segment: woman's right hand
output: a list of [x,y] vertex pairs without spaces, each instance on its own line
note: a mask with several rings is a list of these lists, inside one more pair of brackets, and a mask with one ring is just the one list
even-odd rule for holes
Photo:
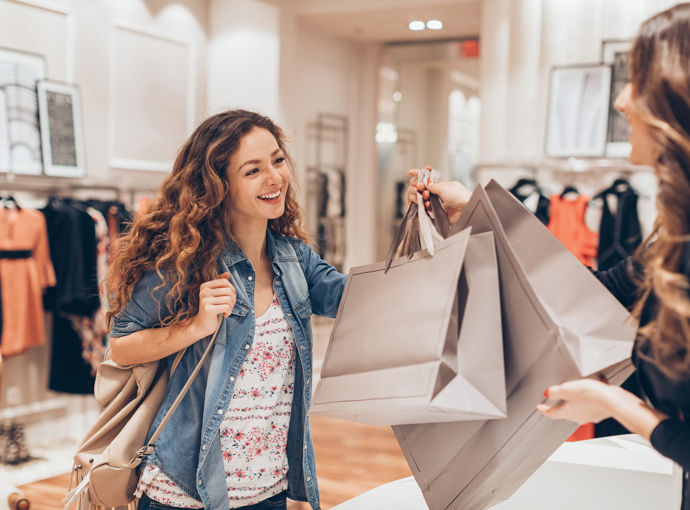
[[433,183],[429,182],[428,190],[424,183],[420,183],[417,178],[419,173],[419,169],[411,169],[408,173],[412,176],[408,190],[408,202],[416,201],[416,197],[417,193],[422,193],[426,208],[430,210],[429,192],[440,197],[442,201],[448,217],[451,226],[455,224],[459,218],[464,208],[470,200],[472,193],[464,185],[457,181]]
[[220,275],[218,279],[206,282],[201,285],[199,295],[199,311],[193,320],[193,326],[198,336],[202,338],[213,334],[218,326],[218,315],[223,314],[224,318],[230,316],[234,307],[236,300],[236,291],[233,285],[228,281],[229,273],[227,272]]

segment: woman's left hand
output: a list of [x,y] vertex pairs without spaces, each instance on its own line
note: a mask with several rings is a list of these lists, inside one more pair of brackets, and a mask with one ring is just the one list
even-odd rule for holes
[[558,403],[551,406],[544,404],[537,405],[537,409],[544,415],[552,419],[566,419],[580,424],[591,423],[598,423],[603,420],[612,417],[616,394],[621,388],[591,379],[582,379],[551,387],[545,392],[545,396],[550,400],[558,401]]

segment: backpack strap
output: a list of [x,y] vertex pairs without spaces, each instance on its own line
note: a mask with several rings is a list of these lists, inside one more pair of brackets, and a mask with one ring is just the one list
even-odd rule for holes
[[[156,442],[184,398],[209,355],[211,351],[223,321],[223,315],[218,315],[218,325],[203,355],[183,388],[152,436],[148,443],[137,452],[137,457],[131,462],[139,461],[154,451]],[[187,349],[184,349],[178,353],[173,363],[171,375],[177,367]]]

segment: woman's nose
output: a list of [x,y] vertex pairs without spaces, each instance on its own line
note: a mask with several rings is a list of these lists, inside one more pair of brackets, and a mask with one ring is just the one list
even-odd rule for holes
[[282,183],[282,178],[278,172],[272,164],[269,169],[268,178],[268,182],[271,183]]
[[614,103],[614,106],[616,110],[624,114],[625,114],[631,99],[631,85],[629,82],[621,91],[618,95]]

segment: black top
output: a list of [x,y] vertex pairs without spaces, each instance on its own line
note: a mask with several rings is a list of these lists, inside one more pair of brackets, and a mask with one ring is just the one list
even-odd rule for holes
[[[651,434],[651,445],[663,455],[673,460],[686,471],[690,471],[690,380],[678,381],[672,380],[659,370],[655,364],[640,356],[642,354],[651,357],[650,347],[642,342],[636,342],[632,357],[636,370],[635,376],[642,390],[653,406],[670,417],[658,425]],[[627,309],[634,306],[637,296],[637,289],[632,276],[642,269],[634,258],[630,257],[607,271],[597,273],[597,277]],[[639,323],[643,326],[653,320],[657,310],[656,301],[653,295],[645,304]],[[682,264],[679,271],[690,277],[690,243],[686,243]],[[690,495],[688,487],[684,487],[684,510],[690,510]]]
[[[642,234],[637,210],[638,194],[628,185],[626,186],[616,186],[601,193],[598,197],[602,199],[602,214],[599,231],[599,239],[597,265],[600,271],[611,269],[617,264],[634,253],[642,241]],[[617,197],[617,209],[615,214],[610,211],[607,199],[610,194]]]

